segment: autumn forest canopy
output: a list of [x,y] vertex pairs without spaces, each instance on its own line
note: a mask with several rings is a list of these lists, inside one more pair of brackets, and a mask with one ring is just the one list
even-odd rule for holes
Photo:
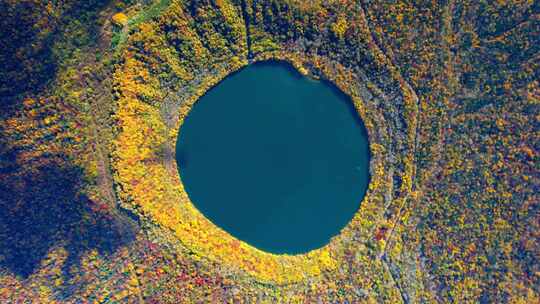
[[[170,0],[0,0],[0,303],[450,303],[536,303],[540,301],[540,198],[539,150],[540,144],[540,1],[422,1]],[[189,156],[179,158],[176,144],[184,126],[189,129],[190,117],[214,89],[263,62],[285,62],[300,80],[326,84],[346,100],[347,109],[364,127],[370,154],[364,169],[369,172],[369,183],[358,190],[360,201],[324,244],[293,254],[279,254],[262,249],[221,225],[199,205],[182,165],[190,165]],[[324,148],[335,152],[348,131],[331,124],[343,113],[325,107],[316,120],[329,136]],[[236,203],[231,181],[237,172],[228,169],[215,176],[214,184],[232,197],[219,196],[222,205]],[[241,113],[256,110],[248,105],[228,102],[220,104],[227,116],[211,118],[201,126]],[[349,190],[344,188],[323,201],[335,200]],[[268,189],[279,185],[275,177],[267,179]],[[277,125],[267,133],[272,136],[281,131]],[[293,111],[293,104],[274,109]],[[330,193],[332,185],[317,187]]]

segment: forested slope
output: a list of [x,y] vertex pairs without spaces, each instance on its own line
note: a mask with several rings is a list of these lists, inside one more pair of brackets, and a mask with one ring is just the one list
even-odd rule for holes
[[[540,301],[539,231],[540,55],[540,3],[534,1],[297,1],[290,0],[142,1],[75,1],[4,0],[0,4],[0,303],[57,302],[198,303],[202,302],[267,303],[399,303],[535,303]],[[372,153],[370,189],[355,218],[328,246],[305,255],[281,256],[267,254],[239,241],[209,223],[189,202],[178,179],[173,152],[178,126],[197,98],[227,75],[253,62],[267,59],[288,61],[303,74],[332,82],[350,97],[367,127]]]

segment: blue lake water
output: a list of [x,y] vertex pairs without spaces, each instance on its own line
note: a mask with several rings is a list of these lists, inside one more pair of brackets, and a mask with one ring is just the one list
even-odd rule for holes
[[251,65],[231,75],[206,93],[193,107],[180,129],[176,149],[178,169],[188,195],[198,209],[215,224],[239,239],[267,252],[297,254],[324,246],[347,225],[359,208],[368,186],[370,152],[365,128],[349,97],[327,82],[312,80],[302,76],[288,64],[279,62],[266,62]]

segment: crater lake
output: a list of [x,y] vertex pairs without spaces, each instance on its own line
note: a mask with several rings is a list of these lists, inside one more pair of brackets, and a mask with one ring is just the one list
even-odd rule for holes
[[268,61],[250,65],[230,75],[203,95],[193,106],[180,128],[176,146],[176,159],[181,180],[192,202],[209,220],[235,237],[266,252],[294,254],[303,253],[324,246],[347,225],[359,208],[368,187],[370,153],[366,129],[350,98],[329,82],[314,80],[303,76],[287,63]]

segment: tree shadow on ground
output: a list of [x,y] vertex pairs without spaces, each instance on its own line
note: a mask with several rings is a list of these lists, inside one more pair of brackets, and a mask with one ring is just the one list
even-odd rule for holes
[[[53,24],[46,24],[40,27],[34,25],[40,21],[39,13],[44,9],[44,5],[36,4],[26,1],[16,2],[0,2],[0,63],[2,67],[0,74],[0,100],[3,104],[6,99],[26,91],[31,92],[39,91],[46,82],[56,74],[56,65],[50,47],[54,34],[39,34],[44,26],[53,28]],[[42,23],[50,18],[42,18]]]
[[[72,265],[78,265],[84,253],[90,250],[96,250],[102,255],[111,255],[120,247],[128,244],[134,240],[135,233],[133,224],[117,215],[104,205],[94,203],[80,191],[83,184],[82,169],[73,165],[68,161],[47,161],[45,163],[27,168],[16,168],[0,171],[0,267],[4,267],[22,278],[26,278],[40,267],[40,263],[53,247],[62,246],[69,253],[63,267],[64,276],[70,276],[69,269]],[[0,155],[4,164],[9,161],[9,156]]]
[[85,0],[69,1],[63,5],[56,6],[46,1],[0,1],[0,67],[0,104],[13,104],[20,100],[22,96],[39,94],[52,81],[56,78],[59,65],[72,55],[73,51],[97,44],[99,28],[99,13],[110,4],[112,0]]

